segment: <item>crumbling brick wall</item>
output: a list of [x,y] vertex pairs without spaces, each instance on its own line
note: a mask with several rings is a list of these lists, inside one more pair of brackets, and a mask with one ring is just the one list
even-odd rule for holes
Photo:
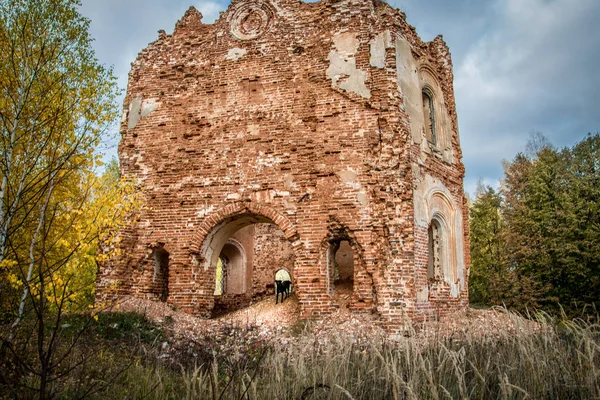
[[[167,301],[195,315],[209,316],[215,304],[215,267],[222,248],[238,230],[260,223],[275,224],[293,249],[293,275],[303,317],[326,315],[332,311],[332,246],[344,240],[352,247],[354,281],[351,310],[378,313],[383,324],[393,330],[401,329],[408,317],[418,321],[468,304],[468,219],[463,193],[464,170],[458,136],[450,52],[441,38],[424,44],[402,13],[377,0],[323,0],[312,4],[294,0],[235,0],[214,24],[202,24],[200,14],[192,7],[177,24],[173,34],[159,33],[159,38],[140,53],[130,71],[119,149],[122,174],[140,184],[147,207],[140,211],[136,224],[123,232],[122,256],[105,264],[98,275],[98,298],[127,294],[160,298],[150,287],[145,256],[151,243],[162,243],[169,254]],[[434,222],[442,225],[444,261],[438,276],[428,276],[428,227]],[[252,261],[261,277],[261,259]]]
[[275,224],[255,224],[254,243],[253,286],[253,295],[262,295],[271,292],[274,288],[274,281],[276,272],[281,269],[285,269],[293,278],[294,258],[294,252],[290,243],[281,230]]
[[226,294],[219,296],[215,296],[215,301],[214,306],[212,310],[212,317],[216,317],[225,314],[225,313],[237,310],[241,308],[248,307],[251,303],[252,299],[252,295],[249,293],[242,294]]

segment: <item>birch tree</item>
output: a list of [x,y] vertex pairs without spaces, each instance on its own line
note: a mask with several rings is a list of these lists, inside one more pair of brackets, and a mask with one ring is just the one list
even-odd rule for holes
[[[0,0],[0,296],[3,313],[2,318],[0,361],[6,362],[8,356],[15,374],[12,390],[21,390],[19,383],[38,393],[40,398],[53,395],[52,383],[77,366],[76,362],[65,368],[65,360],[71,348],[67,347],[65,354],[57,354],[61,321],[65,311],[86,303],[78,300],[92,282],[83,278],[95,265],[94,258],[98,239],[110,236],[111,226],[128,211],[129,207],[118,207],[115,203],[132,194],[118,185],[107,189],[95,173],[100,164],[96,149],[111,124],[117,118],[118,108],[115,101],[118,91],[112,70],[100,64],[95,56],[88,33],[89,22],[78,13],[79,0]],[[36,377],[28,383],[18,379],[20,374]],[[0,373],[0,382],[10,382],[5,371]],[[25,336],[36,340],[21,340],[18,350],[14,342]],[[25,323],[28,317],[34,322]]]

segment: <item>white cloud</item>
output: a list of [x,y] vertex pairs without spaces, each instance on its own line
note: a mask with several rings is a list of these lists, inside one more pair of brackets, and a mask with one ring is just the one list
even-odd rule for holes
[[202,13],[203,17],[203,23],[212,23],[219,17],[219,13],[225,10],[227,6],[226,2],[204,1],[200,1],[195,7]]
[[[523,150],[530,131],[540,130],[558,145],[570,145],[582,139],[587,132],[600,128],[600,121],[594,99],[600,83],[595,71],[600,59],[600,29],[596,21],[600,11],[600,2],[593,0],[498,0],[493,5],[496,15],[486,33],[473,43],[461,61],[455,64],[455,85],[463,148],[469,180],[481,170],[501,174],[501,167],[491,168],[483,164],[513,158],[515,153]],[[479,175],[488,180],[493,176]]]

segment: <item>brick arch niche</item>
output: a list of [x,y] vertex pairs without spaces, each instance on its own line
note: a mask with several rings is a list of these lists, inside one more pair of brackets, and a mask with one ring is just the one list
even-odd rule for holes
[[220,258],[228,260],[226,264],[222,266],[225,272],[222,276],[222,280],[225,294],[242,294],[247,292],[248,286],[248,261],[244,244],[235,239],[230,239],[223,247]]
[[245,206],[229,207],[216,213],[205,220],[191,246],[192,263],[204,278],[197,289],[205,297],[198,302],[200,315],[209,313],[213,316],[247,306],[255,298],[270,294],[274,289],[274,274],[281,269],[285,269],[292,275],[294,270],[295,254],[294,247],[298,245],[296,231],[287,219],[267,206]]
[[369,272],[364,258],[365,252],[361,244],[366,238],[360,238],[353,234],[351,229],[338,221],[330,222],[327,228],[327,234],[321,241],[318,263],[322,269],[321,273],[325,278],[325,291],[337,304],[342,297],[346,306],[352,310],[368,310],[373,311],[376,306],[377,288]]

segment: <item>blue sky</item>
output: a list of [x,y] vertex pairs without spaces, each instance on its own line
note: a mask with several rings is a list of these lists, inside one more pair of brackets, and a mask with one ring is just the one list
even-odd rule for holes
[[[541,132],[557,147],[570,146],[584,138],[586,134],[600,132],[600,22],[600,0],[389,0],[389,4],[405,12],[409,21],[424,40],[430,40],[439,34],[443,35],[451,50],[454,64],[456,98],[463,158],[466,167],[465,190],[474,193],[478,179],[495,186],[502,175],[502,159],[509,160],[524,149],[530,133]],[[187,8],[194,6],[203,13],[205,23],[212,23],[228,5],[229,1],[177,0],[83,0],[82,13],[91,20],[91,33],[99,60],[106,65],[112,65],[122,88],[126,87],[130,64],[141,50],[157,38],[157,30],[163,29],[170,33]],[[108,154],[116,154],[114,147]]]

